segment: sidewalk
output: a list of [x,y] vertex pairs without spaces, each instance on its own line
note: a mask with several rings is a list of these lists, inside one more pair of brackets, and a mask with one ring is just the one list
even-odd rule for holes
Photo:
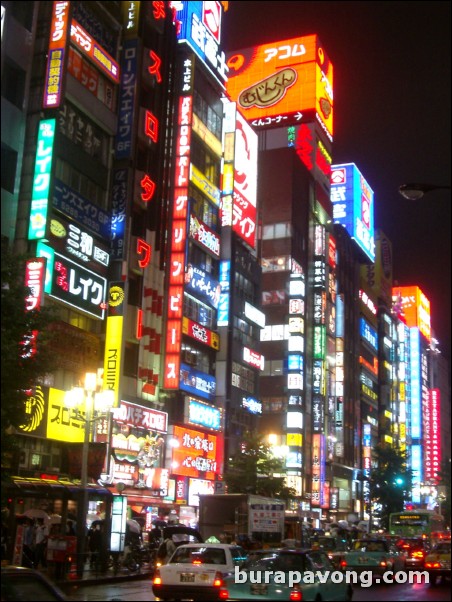
[[109,567],[106,571],[100,571],[90,567],[89,562],[87,562],[84,569],[82,578],[78,578],[76,571],[76,567],[70,567],[69,571],[61,578],[56,578],[54,567],[43,568],[37,569],[51,580],[64,589],[67,585],[76,585],[83,586],[91,584],[96,584],[114,582],[118,582],[130,580],[151,579],[153,572],[153,565],[149,563],[144,563],[139,570],[131,571],[124,567],[120,567],[119,571],[115,574],[113,567]]

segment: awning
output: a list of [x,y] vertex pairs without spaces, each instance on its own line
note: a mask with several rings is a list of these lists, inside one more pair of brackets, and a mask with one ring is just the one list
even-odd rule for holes
[[[74,499],[78,497],[84,488],[78,483],[66,480],[59,480],[43,479],[20,477],[11,477],[11,482],[5,485],[9,496],[36,497],[43,497],[57,499]],[[112,494],[110,490],[98,484],[93,484],[89,483],[87,487],[90,499],[97,498],[112,498]]]

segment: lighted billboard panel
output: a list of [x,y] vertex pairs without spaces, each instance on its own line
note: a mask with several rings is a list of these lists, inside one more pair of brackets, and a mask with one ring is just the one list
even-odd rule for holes
[[423,456],[424,476],[425,482],[436,482],[438,479],[438,473],[441,467],[441,450],[440,439],[441,435],[440,422],[440,389],[431,389],[429,392],[429,398],[423,409]]
[[304,122],[317,122],[331,142],[333,134],[333,68],[316,34],[310,35],[239,50],[229,54],[227,63],[229,68],[227,92],[232,101],[236,101],[245,119],[255,128],[264,129],[300,124]]
[[333,221],[342,225],[370,260],[375,261],[374,201],[374,193],[354,163],[349,164],[333,165],[331,169],[331,201],[333,205]]
[[178,30],[178,41],[188,44],[220,83],[224,85],[227,75],[226,57],[220,47],[221,39],[222,3],[217,1],[210,1],[204,2],[195,0],[172,3],[177,12]]
[[37,240],[45,237],[49,199],[49,194],[52,174],[53,150],[55,135],[56,123],[56,119],[40,120],[38,134],[34,176],[33,181],[32,196],[28,237],[29,240]]
[[419,439],[421,436],[421,415],[422,411],[421,400],[421,382],[420,359],[420,341],[419,330],[416,328],[410,328],[410,374],[411,396],[411,435],[413,439]]
[[406,287],[397,287],[393,288],[393,299],[401,299],[401,305],[406,324],[411,328],[416,326],[427,340],[431,343],[431,328],[430,301],[417,286],[410,286]]
[[201,477],[208,480],[214,480],[218,477],[222,470],[223,458],[223,438],[210,433],[206,433],[188,428],[185,426],[174,426],[174,438],[178,441],[179,445],[173,448],[172,455],[172,474],[197,478]]
[[236,117],[235,148],[234,163],[234,181],[232,227],[237,234],[254,249],[256,244],[257,198],[257,173],[258,141],[257,136],[237,110]]
[[64,80],[64,71],[65,56],[67,47],[68,29],[70,18],[70,2],[56,1],[53,4],[53,10],[50,31],[45,85],[44,89],[43,108],[59,108]]

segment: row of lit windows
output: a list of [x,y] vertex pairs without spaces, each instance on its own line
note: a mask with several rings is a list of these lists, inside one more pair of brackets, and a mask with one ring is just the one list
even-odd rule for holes
[[193,106],[193,110],[194,112],[208,129],[221,141],[222,136],[222,129],[223,117],[216,112],[208,103],[204,97],[196,90],[194,91]]
[[201,324],[207,328],[212,330],[216,330],[216,310],[202,303],[187,293],[184,293],[183,314],[190,319]]
[[292,235],[292,224],[289,222],[282,222],[284,223],[279,223],[264,225],[262,229],[262,240],[268,240],[280,238],[290,238]]

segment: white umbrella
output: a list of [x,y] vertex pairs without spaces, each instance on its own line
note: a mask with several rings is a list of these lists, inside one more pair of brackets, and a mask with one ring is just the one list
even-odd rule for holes
[[24,515],[28,517],[33,519],[42,518],[46,524],[48,524],[50,519],[48,515],[44,510],[40,509],[33,508],[31,509],[24,511]]
[[127,519],[127,525],[129,528],[131,532],[135,532],[136,533],[141,534],[141,528],[139,524],[136,520],[132,519]]
[[50,517],[49,522],[50,520],[50,524],[60,524],[61,522],[61,516],[57,514],[52,514]]

